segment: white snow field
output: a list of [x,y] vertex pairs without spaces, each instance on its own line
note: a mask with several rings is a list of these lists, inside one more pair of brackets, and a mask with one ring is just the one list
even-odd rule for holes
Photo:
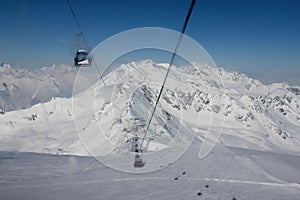
[[[157,157],[146,157],[145,171],[151,171],[151,167],[160,169],[153,172],[137,174],[120,172],[106,166],[91,156],[95,156],[102,161],[108,161],[109,165],[116,169],[133,172],[133,154],[129,151],[130,147],[129,138],[135,135],[142,136],[158,93],[159,87],[165,73],[167,64],[147,60],[139,62],[133,62],[123,65],[104,77],[105,86],[99,81],[84,91],[70,98],[53,98],[49,102],[37,104],[27,109],[8,112],[0,116],[0,199],[300,199],[300,87],[280,84],[265,85],[244,75],[193,63],[196,68],[188,67],[172,68],[165,89],[146,138],[144,148],[145,154],[155,152]],[[177,156],[169,155],[168,150],[188,150],[176,161]],[[116,159],[119,155],[129,159],[120,164]],[[122,167],[127,161],[131,169]],[[215,141],[217,145],[210,151]]]
[[299,178],[299,171],[300,163],[299,156],[227,148],[221,145],[217,145],[212,153],[203,160],[198,159],[197,155],[199,142],[195,141],[191,147],[179,160],[165,168],[151,173],[141,174],[131,174],[120,172],[104,166],[92,157],[60,156],[43,154],[0,152],[0,199],[46,199],[113,199],[184,199],[276,199],[299,199],[300,191]]

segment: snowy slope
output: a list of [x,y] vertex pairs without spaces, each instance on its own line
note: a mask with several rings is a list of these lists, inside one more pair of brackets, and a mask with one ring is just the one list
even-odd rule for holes
[[300,161],[299,157],[290,155],[239,149],[232,149],[217,145],[212,153],[204,159],[200,160],[197,156],[199,142],[197,139],[189,150],[179,160],[165,168],[152,173],[140,174],[131,174],[119,172],[103,165],[92,157],[60,156],[40,154],[4,152],[0,152],[0,198],[8,200],[12,199],[35,200],[71,199],[76,200],[88,199],[111,200],[138,200],[142,199],[149,200],[155,199],[160,200],[172,200],[176,199],[193,200],[198,199],[221,200],[262,199],[260,200],[279,199],[298,200],[300,193],[300,179],[299,175]]
[[[298,199],[300,186],[300,134],[300,88],[282,84],[265,85],[244,75],[194,63],[194,67],[172,68],[163,94],[155,114],[143,147],[145,152],[154,152],[159,150],[161,169],[152,173],[140,174],[131,174],[118,172],[103,165],[90,155],[94,155],[112,161],[118,155],[126,156],[126,152],[131,150],[129,139],[135,135],[142,137],[160,88],[160,84],[166,71],[167,63],[154,63],[150,60],[140,62],[133,62],[122,65],[104,78],[105,86],[100,81],[72,98],[52,98],[49,102],[37,104],[27,109],[7,112],[0,116],[0,199],[166,199]],[[213,143],[221,129],[222,133],[215,147],[205,158],[199,159],[199,147],[207,142]],[[192,143],[189,149],[174,163],[168,162],[170,149],[183,149]],[[146,168],[151,165],[151,157],[146,157]],[[131,166],[134,161],[131,154],[127,157]],[[73,156],[56,156],[51,154],[71,154]]]
[[[148,151],[160,150],[168,147],[169,143],[181,132],[187,133],[186,142],[193,140],[190,131],[204,141],[206,131],[210,128],[213,131],[221,130],[222,120],[225,120],[223,130],[218,142],[224,145],[243,148],[296,154],[300,154],[300,110],[299,106],[300,98],[298,87],[291,87],[285,84],[264,85],[257,81],[249,78],[244,75],[194,64],[195,68],[177,68],[173,67],[167,82],[165,90],[146,139]],[[64,153],[80,155],[89,155],[81,143],[89,144],[90,149],[104,155],[130,149],[128,139],[136,134],[141,137],[149,119],[150,113],[156,99],[167,65],[154,63],[150,59],[137,63],[133,62],[123,65],[105,77],[106,86],[98,83],[81,93],[74,96],[72,108],[72,98],[54,98],[49,102],[36,105],[28,109],[8,112],[0,116],[0,122],[2,129],[0,136],[1,150],[10,151],[27,151],[43,153],[56,153],[58,149],[63,149]],[[81,136],[82,142],[78,138],[77,130]],[[217,96],[222,87],[222,96]],[[107,146],[107,139],[113,145]],[[89,105],[85,102],[92,102],[93,105]],[[140,130],[136,131],[136,124]],[[221,79],[224,82],[216,82]],[[211,116],[215,118],[211,122]],[[208,135],[208,140],[212,138]]]
[[[41,102],[45,102],[49,101],[53,97],[69,97],[72,95],[73,85],[77,70],[73,67],[65,65],[39,68],[40,69],[30,70],[23,68],[15,68],[7,64],[0,64],[0,107],[4,108],[8,111],[12,110],[28,108],[37,103]],[[81,79],[83,85],[89,84],[88,80],[83,77],[76,77]]]

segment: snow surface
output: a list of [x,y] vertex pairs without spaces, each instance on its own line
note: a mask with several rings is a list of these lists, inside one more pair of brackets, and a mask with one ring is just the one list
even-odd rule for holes
[[[152,173],[140,174],[129,174],[116,171],[103,165],[91,157],[61,156],[27,153],[0,152],[0,199],[22,199],[26,200],[45,199],[104,199],[108,200],[125,199],[171,199],[216,199],[220,200],[245,199],[281,199],[298,200],[300,193],[300,182],[299,173],[300,157],[274,153],[227,148],[221,145],[217,145],[208,157],[202,160],[198,159],[197,155],[199,140],[196,140],[191,147],[179,160],[165,168]],[[270,166],[266,166],[271,158]],[[283,170],[280,166],[288,167]],[[255,162],[259,160],[264,162]]]
[[[194,67],[189,66],[180,68],[172,67],[165,89],[147,136],[144,148],[146,157],[145,171],[151,171],[150,167],[161,170],[150,173],[138,175],[118,172],[106,167],[90,156],[92,155],[118,169],[118,155],[126,158],[124,162],[132,167],[132,153],[128,152],[130,148],[129,138],[135,135],[142,136],[158,93],[161,82],[166,71],[166,64],[157,63],[147,60],[140,62],[132,62],[121,66],[104,77],[105,87],[100,80],[72,98],[52,98],[49,102],[37,104],[27,109],[8,112],[0,116],[0,148],[1,196],[5,199],[56,199],[189,199],[298,199],[300,179],[300,88],[282,84],[265,85],[244,75],[193,63]],[[55,154],[86,156],[88,157],[66,156],[56,156]],[[169,155],[170,151],[175,151],[176,155]],[[127,172],[135,169],[122,168]],[[193,145],[185,152],[193,140]],[[211,151],[215,142],[217,146]],[[17,189],[18,193],[12,192]]]

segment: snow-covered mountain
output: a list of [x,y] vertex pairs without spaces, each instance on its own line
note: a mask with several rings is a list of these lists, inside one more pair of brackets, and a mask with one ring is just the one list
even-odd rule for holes
[[[140,62],[133,62],[122,65],[104,77],[105,86],[101,80],[93,84],[87,89],[78,93],[71,98],[52,98],[49,102],[37,104],[27,109],[11,111],[0,115],[0,185],[1,198],[10,199],[122,199],[245,199],[299,199],[300,140],[300,88],[281,84],[265,85],[244,75],[193,63],[194,67],[172,68],[143,146],[143,159],[147,164],[142,168],[133,168],[134,156],[131,152],[134,137],[142,138],[168,65],[164,63],[157,63],[147,60]],[[137,174],[122,173],[101,164],[96,158],[112,168],[133,173],[154,171],[153,173]],[[55,156],[51,154],[70,154],[85,156]],[[81,80],[77,79],[74,86],[81,86]],[[199,159],[204,153],[209,153],[205,158]],[[174,156],[184,152],[181,157]],[[93,68],[83,70],[89,72]],[[210,151],[216,141],[215,148]]]
[[[8,111],[13,110],[28,108],[37,103],[49,101],[52,97],[71,97],[72,95],[73,85],[77,70],[73,67],[66,65],[39,68],[39,69],[30,70],[23,68],[15,68],[8,64],[1,63],[0,68],[0,107]],[[88,84],[88,81],[81,77],[77,78],[81,78],[82,84]]]
[[[208,129],[212,133],[223,130],[218,142],[226,146],[267,151],[279,152],[300,155],[300,87],[291,87],[286,84],[279,84],[265,85],[244,75],[193,63],[194,67],[173,67],[168,78],[165,89],[146,138],[145,147],[149,151],[166,149],[178,134],[186,137],[179,142],[192,141],[191,133],[195,134],[201,141],[213,139],[213,135],[205,136]],[[129,139],[136,134],[138,137],[142,137],[159,91],[160,85],[166,71],[167,64],[161,63],[155,63],[150,60],[139,62],[132,62],[121,66],[104,77],[105,87],[100,81],[72,98],[52,98],[49,102],[37,104],[27,109],[8,112],[0,116],[0,124],[2,129],[0,135],[0,150],[11,151],[24,151],[46,153],[55,153],[62,151],[67,154],[84,155],[90,155],[81,144],[88,144],[89,151],[95,152],[99,155],[113,154],[130,148]],[[80,134],[81,141],[77,138]]]

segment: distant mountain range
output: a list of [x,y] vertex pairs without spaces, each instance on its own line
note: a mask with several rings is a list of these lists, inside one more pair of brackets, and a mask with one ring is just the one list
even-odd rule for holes
[[[31,70],[23,68],[15,68],[8,64],[1,63],[0,68],[0,107],[7,111],[28,108],[37,103],[49,101],[52,97],[71,97],[73,89],[73,83],[77,72],[76,68],[66,65],[62,65],[58,66],[54,65],[51,67],[45,67],[37,69]],[[82,84],[87,84],[88,80],[81,79]]]
[[[201,141],[208,140],[214,140],[213,134],[221,130],[222,134],[217,141],[225,145],[242,148],[299,154],[300,150],[300,87],[291,87],[287,84],[281,83],[266,85],[245,75],[194,63],[194,67],[172,68],[164,91],[155,114],[146,139],[147,150],[151,151],[167,148],[170,141],[174,139],[179,132],[184,135],[189,135],[192,131]],[[82,142],[88,145],[91,150],[103,155],[119,152],[130,147],[127,141],[135,135],[141,138],[147,125],[151,111],[155,103],[161,83],[166,72],[167,63],[155,63],[149,59],[141,62],[133,62],[124,64],[104,77],[105,86],[99,82],[70,98],[55,98],[48,102],[39,104],[27,109],[8,112],[0,117],[0,124],[2,128],[0,135],[1,141],[0,150],[11,150],[55,153],[59,148],[70,154],[89,155],[82,146]],[[2,96],[2,102],[13,101],[11,109],[20,101],[24,107],[29,106],[34,92],[39,84],[43,87],[42,91],[36,100],[45,101],[55,95],[70,96],[72,84],[75,74],[75,70],[67,66],[45,68],[30,72],[26,70],[15,70],[8,65],[1,68]],[[18,100],[20,96],[25,96],[27,101]],[[205,135],[208,129],[212,135]],[[82,137],[79,142],[77,132]],[[82,84],[86,80],[82,77]]]

